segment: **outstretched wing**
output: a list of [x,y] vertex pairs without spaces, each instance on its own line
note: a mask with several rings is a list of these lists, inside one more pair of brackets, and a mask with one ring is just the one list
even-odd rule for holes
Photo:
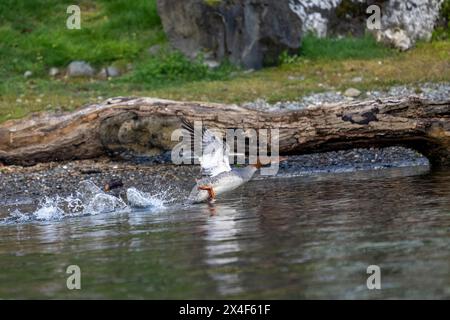
[[[215,176],[223,172],[232,171],[229,162],[229,149],[226,143],[225,143],[211,131],[203,127],[201,130],[195,128],[193,124],[182,118],[182,128],[186,130],[190,135],[191,147],[194,151],[195,156],[197,156],[200,162],[203,174],[210,176]],[[201,137],[201,148],[195,148],[195,141],[194,136]]]

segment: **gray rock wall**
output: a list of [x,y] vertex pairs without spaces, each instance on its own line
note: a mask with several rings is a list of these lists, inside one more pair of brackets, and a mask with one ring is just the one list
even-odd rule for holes
[[218,1],[196,0],[158,0],[158,8],[165,31],[173,46],[192,58],[203,51],[209,59],[228,59],[233,63],[241,65],[246,68],[260,68],[265,65],[275,64],[283,51],[295,52],[299,49],[302,25],[296,14],[289,9],[288,1],[270,0],[226,0]]
[[443,0],[299,0],[158,0],[158,9],[165,31],[173,46],[192,58],[201,53],[205,54],[208,60],[220,61],[226,59],[245,68],[259,68],[276,63],[282,51],[295,52],[300,48],[302,34],[310,32],[320,37],[346,35],[351,34],[359,37],[367,32],[366,23],[368,16],[366,10],[369,5],[376,4],[381,7],[381,29],[372,31],[379,40],[403,50],[409,49],[419,39],[429,40],[439,16],[439,11]]
[[429,40],[439,16],[439,13],[443,0],[367,0],[312,0],[308,1],[296,0],[289,0],[290,7],[297,15],[303,24],[303,31],[312,33],[320,37],[351,34],[358,36],[366,32],[367,7],[373,4],[378,5],[381,10],[381,29],[374,32],[379,41],[383,41],[403,50],[409,49],[418,40]]

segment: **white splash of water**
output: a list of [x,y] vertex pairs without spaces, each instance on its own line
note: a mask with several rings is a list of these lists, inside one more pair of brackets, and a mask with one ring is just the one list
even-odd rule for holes
[[151,195],[147,193],[140,191],[135,188],[129,188],[127,191],[127,198],[129,205],[133,208],[148,208],[150,207],[156,209],[165,209],[165,197],[160,195]]
[[33,216],[35,220],[42,221],[55,220],[59,220],[64,216],[64,212],[62,208],[60,207],[61,199],[58,197],[55,198],[45,198],[45,199],[44,203],[31,215]]
[[1,222],[6,223],[12,221],[17,222],[17,223],[29,221],[31,218],[31,216],[27,214],[22,213],[20,210],[16,209],[12,212],[11,212],[9,217],[2,220],[4,221]]
[[127,204],[120,198],[105,193],[100,188],[90,181],[81,181],[79,187],[77,194],[64,197],[56,196],[50,197],[46,197],[38,203],[37,209],[31,213],[24,213],[16,209],[6,218],[0,222],[7,223],[13,222],[42,221],[59,220],[68,217],[74,217],[88,215],[96,215],[102,213],[122,212],[128,208]]
[[123,209],[127,208],[127,205],[122,199],[109,194],[107,194],[92,182],[87,180],[80,182],[80,186],[79,190],[77,194],[79,199],[81,199],[83,206],[83,214],[94,214],[112,212]]
[[80,182],[78,190],[76,194],[65,197],[56,196],[50,197],[46,197],[39,202],[36,210],[31,213],[24,213],[17,209],[10,213],[8,217],[0,220],[0,224],[5,223],[20,223],[30,221],[43,221],[60,220],[64,218],[91,215],[95,215],[103,213],[114,213],[123,212],[132,208],[147,209],[154,211],[165,209],[168,204],[177,200],[173,195],[177,193],[169,188],[163,188],[155,186],[153,193],[147,193],[134,188],[127,189],[127,198],[128,204],[119,197],[106,193],[91,181],[86,180]]
[[93,214],[113,212],[119,210],[124,209],[128,206],[123,200],[114,196],[103,193],[100,193],[93,196],[92,200],[86,205],[83,211],[86,214]]
[[[30,214],[24,213],[17,209],[13,211],[10,215],[9,222],[24,222],[33,220],[42,221],[54,220],[58,220],[64,217],[65,213],[63,209],[61,204],[63,203],[64,199],[57,196],[52,198],[46,197],[41,201],[39,202],[38,207],[34,212]],[[8,221],[8,217],[6,220]]]

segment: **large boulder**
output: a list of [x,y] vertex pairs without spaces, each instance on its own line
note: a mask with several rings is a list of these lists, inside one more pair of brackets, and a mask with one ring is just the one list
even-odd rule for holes
[[418,40],[429,40],[439,17],[440,10],[443,0],[370,0],[366,1],[360,0],[313,0],[309,1],[297,0],[287,0],[290,4],[291,9],[296,13],[303,24],[303,31],[312,33],[320,37],[330,36],[351,35],[359,36],[367,32],[366,23],[369,16],[366,11],[369,6],[374,4],[379,6],[381,14],[381,28],[377,30],[371,30],[378,40],[389,44],[401,50],[409,49]]
[[360,36],[364,34],[366,21],[366,9],[371,1],[345,0],[312,0],[308,1],[296,0],[284,0],[289,2],[290,7],[297,15],[302,22],[303,30],[304,33],[310,33],[320,37],[347,35],[350,34],[356,36]]
[[362,36],[368,31],[366,26],[369,15],[366,11],[369,6],[374,4],[379,6],[381,15],[381,29],[371,30],[378,40],[405,51],[413,46],[417,40],[430,40],[434,28],[437,23],[443,0],[267,0],[158,0],[158,8],[165,31],[174,47],[193,58],[203,51],[208,60],[220,61],[227,57],[232,63],[248,68],[257,68],[276,63],[280,54],[284,51],[296,53],[300,46],[300,37],[306,33],[312,33],[319,37],[349,35]]
[[233,63],[248,68],[258,69],[266,65],[276,64],[281,53],[285,51],[292,53],[297,53],[300,46],[302,24],[297,14],[292,11],[287,0],[158,0],[158,9],[166,33],[173,46],[192,58],[200,53],[205,54],[209,60],[214,59],[220,61],[227,58]]
[[[431,39],[432,33],[438,21],[440,10],[443,0],[390,0],[385,4],[384,9],[385,13],[382,17],[381,23],[382,27],[376,34],[378,40],[386,42],[401,50],[405,50],[411,47],[419,40],[423,40],[427,41]],[[407,44],[409,41],[409,47]]]

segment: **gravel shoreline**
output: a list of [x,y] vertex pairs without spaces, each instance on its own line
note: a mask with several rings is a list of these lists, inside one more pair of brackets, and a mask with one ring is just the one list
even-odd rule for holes
[[[144,192],[157,192],[163,190],[179,194],[187,194],[195,183],[194,179],[200,177],[200,171],[199,166],[191,165],[178,166],[170,164],[139,164],[128,162],[116,162],[109,159],[96,159],[54,163],[44,163],[29,167],[8,166],[0,168],[0,206],[11,206],[25,203],[29,203],[30,199],[37,199],[57,195],[63,197],[76,193],[80,182],[88,179],[100,187],[119,185],[109,192],[114,195],[123,197],[128,188],[135,187]],[[300,176],[324,173],[332,173],[412,166],[429,166],[428,160],[416,151],[400,147],[356,149],[305,155],[291,156],[280,165],[278,176]],[[258,175],[255,179],[267,179]]]
[[[245,107],[258,110],[270,111],[299,110],[312,106],[319,106],[328,104],[332,104],[349,101],[370,99],[369,100],[382,98],[393,97],[417,96],[421,98],[435,101],[439,101],[449,99],[450,95],[450,83],[424,83],[416,86],[408,85],[394,86],[384,91],[378,91],[374,90],[370,91],[362,92],[356,97],[350,97],[345,95],[345,92],[335,91],[328,91],[309,95],[302,97],[297,101],[288,101],[271,104],[262,99],[260,99],[250,102],[244,104]],[[354,85],[357,89],[357,84]],[[348,88],[350,89],[359,90],[352,88]]]

